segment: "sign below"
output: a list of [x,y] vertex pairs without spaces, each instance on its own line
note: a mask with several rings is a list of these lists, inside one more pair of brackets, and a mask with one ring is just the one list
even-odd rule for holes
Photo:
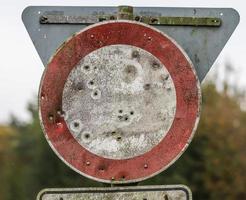
[[123,187],[101,188],[82,188],[60,189],[45,189],[41,191],[38,195],[37,200],[75,200],[73,199],[80,200],[106,200],[110,199],[115,200],[125,200],[123,199],[132,200],[138,199],[141,200],[192,200],[192,195],[189,188],[185,186],[181,185],[171,185],[169,186],[147,186],[127,187]]

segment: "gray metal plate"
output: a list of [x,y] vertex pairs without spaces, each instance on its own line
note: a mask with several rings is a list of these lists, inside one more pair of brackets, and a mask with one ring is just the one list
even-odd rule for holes
[[60,189],[46,189],[41,191],[37,196],[37,200],[110,200],[168,200],[192,200],[192,195],[188,187],[181,185],[172,185],[168,186],[148,186],[126,187],[100,188],[82,188]]
[[[167,8],[159,7],[161,8],[149,7],[134,7],[134,14],[142,15],[161,16],[199,17],[216,17],[221,18],[223,24],[219,27],[170,26],[155,25],[155,27],[164,32],[176,40],[181,45],[193,62],[200,80],[202,81],[228,40],[238,24],[240,18],[238,13],[236,10],[229,8]],[[56,14],[73,15],[77,16],[84,15],[113,14],[117,13],[117,7],[71,7],[53,6],[55,7],[47,6],[32,6],[26,8],[23,12],[22,18],[28,32],[35,46],[44,65],[48,63],[49,58],[53,55],[57,48],[69,37],[75,33],[86,27],[86,25],[76,24],[61,24],[40,24],[39,21],[40,16],[44,14]]]

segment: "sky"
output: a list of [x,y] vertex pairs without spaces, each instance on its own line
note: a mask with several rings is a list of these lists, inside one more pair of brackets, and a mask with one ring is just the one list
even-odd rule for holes
[[0,109],[0,124],[7,123],[11,114],[13,114],[24,121],[28,120],[30,117],[26,110],[27,103],[34,100],[38,92],[39,84],[44,67],[21,20],[21,14],[24,8],[31,5],[41,6],[109,6],[128,5],[135,6],[168,7],[231,7],[236,9],[241,15],[241,20],[238,27],[218,58],[215,65],[216,67],[226,62],[230,61],[235,67],[235,72],[237,75],[237,84],[241,87],[246,87],[246,68],[244,62],[246,51],[246,0],[191,0],[187,1],[181,0],[134,0],[90,0],[86,1],[80,0],[26,0],[1,0],[0,9],[0,17],[1,21],[0,28]]

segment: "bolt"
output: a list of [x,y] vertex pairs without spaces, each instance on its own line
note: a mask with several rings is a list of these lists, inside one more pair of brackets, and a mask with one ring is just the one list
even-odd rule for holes
[[47,22],[48,18],[45,16],[41,16],[40,18],[40,22],[43,23]]
[[99,17],[98,21],[99,19],[99,22],[105,21],[107,19],[104,17]]
[[88,166],[91,164],[88,160],[86,163],[87,167]]
[[136,16],[135,19],[135,21],[140,21],[140,16]]
[[110,20],[115,20],[115,16],[110,16]]
[[144,168],[147,169],[148,167],[148,165],[146,164],[144,164]]
[[53,115],[49,115],[49,119],[51,122],[54,118]]
[[155,23],[158,22],[158,19],[154,18],[151,18],[150,22],[151,20],[151,23]]
[[44,100],[45,98],[45,96],[42,92],[41,94],[41,99]]

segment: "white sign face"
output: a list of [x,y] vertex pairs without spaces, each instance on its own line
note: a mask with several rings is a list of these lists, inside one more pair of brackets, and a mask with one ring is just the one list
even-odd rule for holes
[[[92,52],[83,58],[78,64],[70,73],[65,84],[63,94],[63,109],[67,126],[74,137],[81,145],[89,151],[101,157],[112,159],[126,159],[141,155],[149,151],[158,144],[165,136],[168,132],[174,119],[176,110],[176,92],[172,78],[165,66],[154,56],[145,50],[129,45],[109,45]],[[79,91],[76,87],[82,87]]]
[[38,194],[37,200],[96,200],[106,200],[110,199],[115,200],[192,200],[192,196],[190,190],[186,186],[180,185],[174,185],[172,186],[149,186],[127,187],[101,188],[88,188],[54,189],[49,189],[43,190]]

